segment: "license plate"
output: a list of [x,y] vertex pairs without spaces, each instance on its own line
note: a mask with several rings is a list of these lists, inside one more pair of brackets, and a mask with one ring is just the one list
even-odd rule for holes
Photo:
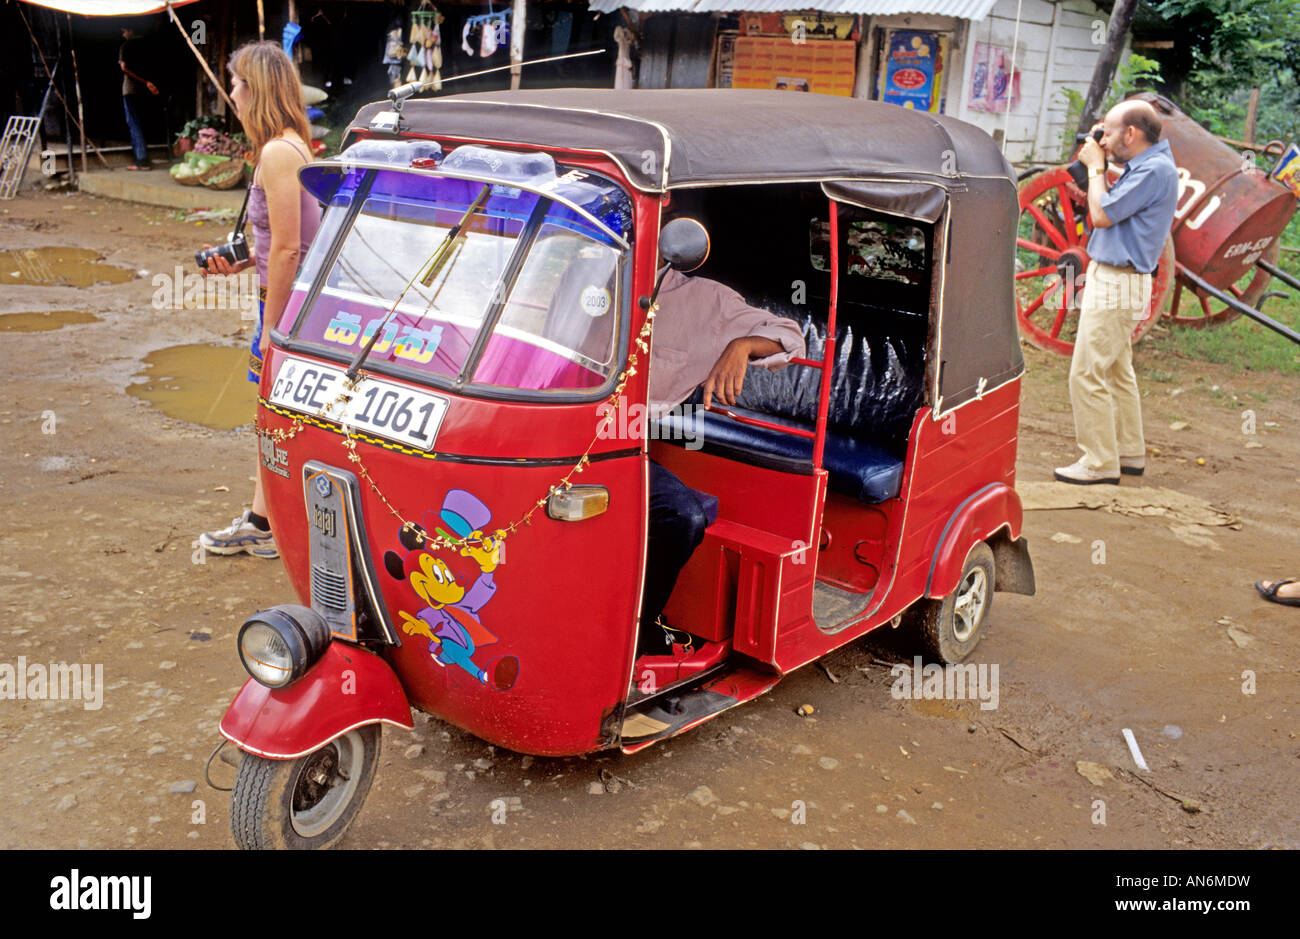
[[404,385],[368,376],[362,377],[346,402],[335,402],[344,386],[345,370],[333,366],[289,356],[279,366],[269,399],[271,404],[340,423],[360,432],[368,433],[424,450],[432,448],[450,399]]

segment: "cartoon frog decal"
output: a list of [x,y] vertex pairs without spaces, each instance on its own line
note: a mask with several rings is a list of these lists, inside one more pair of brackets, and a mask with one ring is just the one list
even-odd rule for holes
[[[458,666],[484,686],[503,691],[511,689],[518,678],[519,662],[513,655],[499,656],[481,667],[474,659],[483,647],[497,643],[497,637],[480,621],[480,611],[496,593],[495,572],[501,560],[502,544],[499,537],[486,535],[484,530],[491,520],[491,512],[482,501],[466,490],[449,490],[438,513],[426,512],[424,528],[413,524],[402,529],[398,538],[409,552],[403,557],[393,550],[385,554],[385,568],[394,579],[406,581],[426,606],[413,615],[401,609],[401,627],[407,635],[427,637],[429,654],[439,667]],[[470,543],[459,548],[459,555],[473,559],[481,573],[467,589],[442,558],[424,547],[426,532],[431,525],[442,536],[469,539]]]

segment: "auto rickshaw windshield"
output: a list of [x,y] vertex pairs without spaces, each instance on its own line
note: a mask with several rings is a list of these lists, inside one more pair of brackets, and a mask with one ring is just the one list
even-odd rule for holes
[[[554,395],[588,394],[606,386],[616,370],[615,344],[624,315],[621,286],[624,251],[604,231],[571,207],[528,189],[479,180],[384,170],[352,171],[334,195],[281,320],[281,329],[295,345],[346,362],[382,327],[383,331],[367,358],[365,367],[440,386],[460,385]],[[609,182],[607,193],[597,193],[606,204],[628,197]]]

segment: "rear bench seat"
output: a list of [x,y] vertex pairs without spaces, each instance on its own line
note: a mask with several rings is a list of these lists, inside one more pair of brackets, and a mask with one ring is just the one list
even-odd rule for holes
[[[922,396],[924,320],[902,311],[848,310],[848,323],[838,326],[836,364],[832,376],[827,435],[823,460],[832,490],[867,503],[880,503],[899,494],[908,432]],[[698,439],[706,452],[787,472],[812,473],[813,440],[738,422],[719,414],[688,408],[685,413],[672,413],[659,420],[658,438],[680,444]],[[737,406],[728,409],[740,415],[812,431],[815,419],[821,370],[793,364],[777,372],[751,368]],[[817,360],[822,355],[824,326],[805,312],[802,318],[809,357]],[[880,324],[900,325],[909,338],[881,334]],[[874,327],[867,337],[853,323],[870,323]],[[768,303],[764,307],[787,316],[788,312]]]

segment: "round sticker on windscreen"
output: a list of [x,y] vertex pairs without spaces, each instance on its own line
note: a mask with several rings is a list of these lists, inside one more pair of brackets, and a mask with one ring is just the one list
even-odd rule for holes
[[579,300],[580,306],[584,313],[594,318],[598,318],[609,312],[611,305],[611,296],[607,289],[594,285],[589,285],[582,290]]

